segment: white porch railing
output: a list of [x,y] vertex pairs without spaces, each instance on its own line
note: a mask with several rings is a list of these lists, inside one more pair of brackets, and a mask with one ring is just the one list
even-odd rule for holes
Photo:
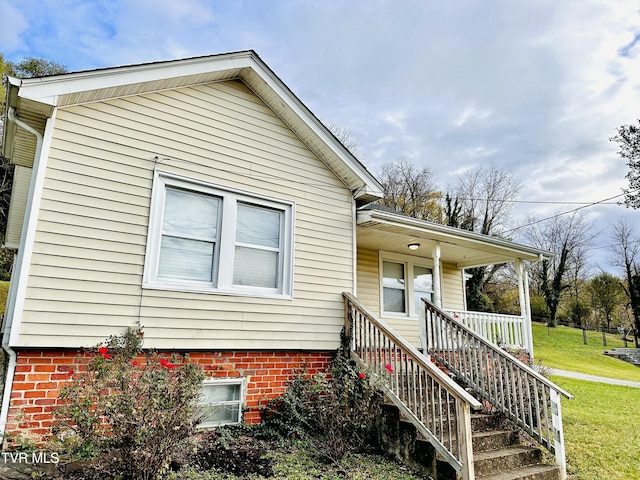
[[530,330],[524,317],[520,316],[468,311],[450,310],[444,310],[444,311],[476,333],[492,343],[506,348],[525,349],[531,354],[533,348],[530,336]]

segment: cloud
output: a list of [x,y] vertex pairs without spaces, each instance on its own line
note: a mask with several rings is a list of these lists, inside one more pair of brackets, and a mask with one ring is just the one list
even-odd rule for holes
[[455,172],[474,165],[493,164],[512,171],[524,182],[521,199],[592,201],[619,193],[625,182],[626,166],[609,140],[618,125],[635,122],[640,108],[640,15],[637,5],[627,0],[560,2],[553,0],[503,0],[440,2],[377,0],[358,2],[303,0],[295,1],[232,0],[216,2],[204,0],[110,0],[26,0],[12,4],[0,0],[0,15],[11,19],[0,32],[1,45],[10,61],[29,54],[55,60],[75,70],[254,48],[279,76],[314,113],[349,129],[360,144],[361,155],[371,168],[403,156],[433,169],[442,188],[455,180]]
[[2,28],[0,28],[0,45],[2,45],[4,49],[13,50],[18,50],[23,48],[23,42],[21,38],[21,34],[28,24],[25,18],[15,5],[8,0],[0,0],[0,18],[6,19],[3,22]]

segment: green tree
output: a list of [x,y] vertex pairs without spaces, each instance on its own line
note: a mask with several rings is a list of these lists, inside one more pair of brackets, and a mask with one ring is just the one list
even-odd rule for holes
[[[59,63],[40,58],[28,57],[14,63],[7,61],[2,53],[0,53],[0,77],[4,78],[5,74],[21,78],[31,78],[66,73],[67,69]],[[14,166],[8,158],[0,154],[0,243],[4,243],[14,173]],[[0,254],[0,280],[9,280],[11,266],[13,262],[13,252],[3,248]],[[6,89],[3,82],[0,88],[0,151],[2,151],[2,146],[6,105]]]
[[625,204],[629,207],[636,209],[640,208],[640,126],[634,124],[618,126],[617,134],[609,140],[616,142],[620,146],[619,155],[626,160],[629,170],[626,177],[629,182],[629,189],[622,189],[625,194]]
[[624,300],[624,292],[619,278],[605,272],[603,272],[591,279],[588,285],[588,290],[591,297],[593,307],[604,316],[604,323],[608,331],[611,327],[612,316],[619,306]]

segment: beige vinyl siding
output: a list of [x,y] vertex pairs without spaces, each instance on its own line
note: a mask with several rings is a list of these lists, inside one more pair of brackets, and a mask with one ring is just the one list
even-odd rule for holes
[[463,271],[458,269],[454,265],[443,263],[442,266],[442,275],[441,279],[442,291],[442,303],[444,309],[459,310],[464,310],[464,296]]
[[[70,346],[91,345],[130,326],[143,326],[147,347],[182,349],[335,349],[338,345],[343,319],[342,292],[353,289],[353,223],[350,192],[314,154],[241,82],[225,82],[68,107],[58,111],[51,145],[21,329],[20,346]],[[295,203],[293,299],[282,299],[141,289],[144,267],[154,167],[161,171],[227,188]]]
[[17,165],[15,166],[10,205],[7,220],[7,224],[5,238],[5,246],[11,248],[18,248],[20,240],[28,197],[31,178],[32,168]]
[[[372,313],[381,318],[397,332],[403,336],[413,344],[419,347],[419,325],[418,320],[414,318],[385,315],[381,317],[380,294],[379,251],[359,247],[357,253],[357,297]],[[441,279],[443,303],[445,309],[464,309],[464,295],[462,283],[462,272],[453,265],[443,263]]]

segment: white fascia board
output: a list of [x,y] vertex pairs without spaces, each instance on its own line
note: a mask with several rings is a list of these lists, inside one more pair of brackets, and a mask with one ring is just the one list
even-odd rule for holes
[[229,71],[252,66],[252,52],[247,51],[223,55],[137,65],[86,71],[38,78],[21,79],[19,96],[55,106],[59,97],[66,94],[109,88],[132,84],[152,82],[162,80],[223,71]]
[[363,186],[355,193],[355,197],[370,195],[380,198],[384,197],[384,191],[382,186],[379,182],[364,166],[361,162],[357,160],[313,114],[259,57],[254,57],[257,68],[252,69],[267,86],[279,96],[286,103],[288,108],[309,127],[320,140],[331,147],[332,151],[363,181]]
[[363,224],[369,222],[381,222],[389,224],[393,224],[411,229],[419,230],[427,234],[430,233],[437,235],[439,240],[444,241],[448,239],[453,243],[457,240],[463,239],[467,242],[496,247],[512,252],[515,258],[520,258],[530,260],[538,259],[541,255],[547,259],[554,256],[551,252],[505,240],[498,237],[493,237],[457,228],[416,219],[378,210],[362,210],[358,212],[357,224]]
[[[237,77],[232,73],[244,69],[248,69],[255,73],[261,81],[279,97],[290,111],[303,121],[324,144],[328,145],[337,157],[359,178],[363,185],[358,190],[357,195],[361,196],[366,195],[383,198],[383,188],[377,180],[326,128],[259,57],[254,51],[239,52],[187,59],[102,69],[37,78],[23,79],[10,78],[10,82],[19,87],[18,96],[57,107],[59,97],[69,94],[105,89],[135,84],[156,82],[169,79],[229,71],[229,79]],[[253,88],[258,85],[250,85],[256,80],[241,72],[239,76]]]

